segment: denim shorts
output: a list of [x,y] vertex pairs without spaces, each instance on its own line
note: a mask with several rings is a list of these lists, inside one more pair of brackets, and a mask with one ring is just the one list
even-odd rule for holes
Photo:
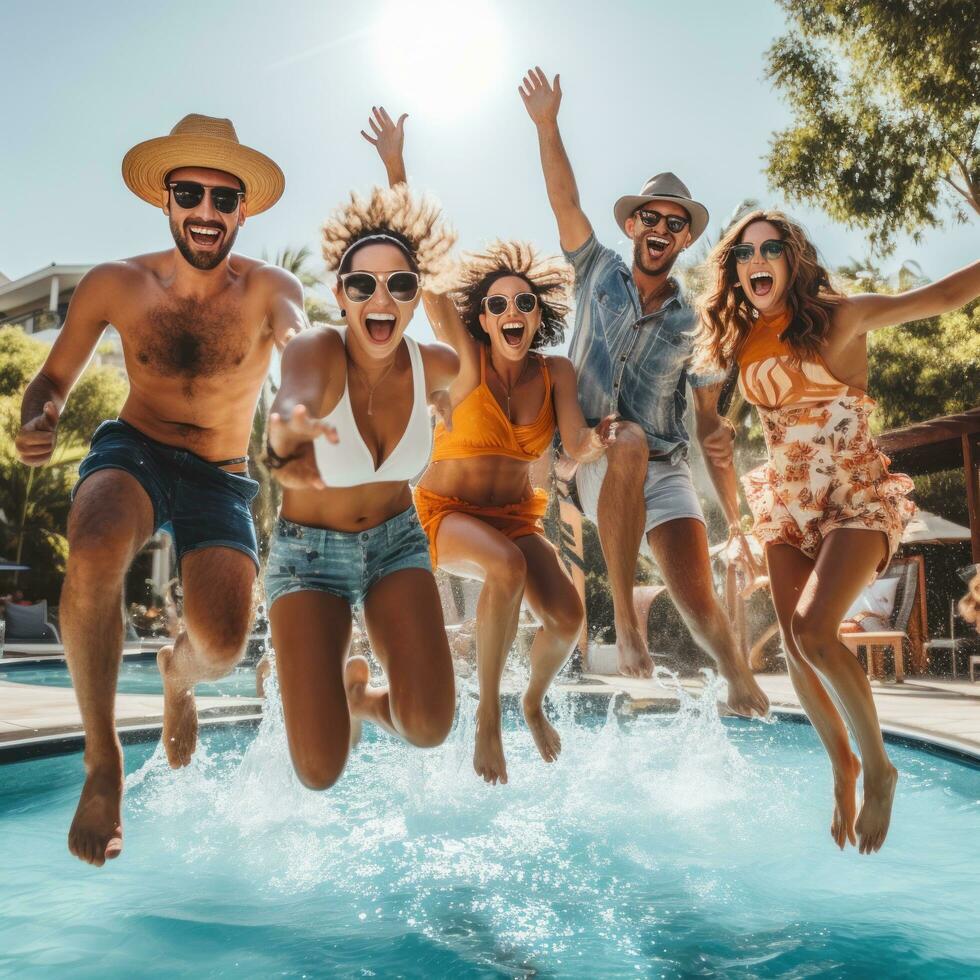
[[268,609],[281,596],[302,591],[322,591],[346,600],[352,607],[362,605],[370,589],[385,576],[405,568],[419,568],[432,572],[428,543],[413,506],[375,527],[359,532],[346,532],[297,524],[280,517],[271,543],[265,578],[266,605]]
[[246,553],[259,568],[256,538],[250,504],[260,489],[258,483],[244,475],[228,472],[190,452],[157,442],[124,421],[116,419],[103,422],[92,437],[90,450],[80,465],[79,478],[72,491],[72,499],[86,478],[101,470],[118,469],[130,474],[137,480],[150,498],[154,515],[154,530],[166,530],[173,538],[178,560],[191,551],[208,547],[227,547]]

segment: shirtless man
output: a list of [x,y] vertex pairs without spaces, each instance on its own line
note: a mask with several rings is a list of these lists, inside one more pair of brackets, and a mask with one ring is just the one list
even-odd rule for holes
[[558,75],[551,84],[539,67],[527,73],[519,90],[537,132],[548,197],[556,217],[562,249],[575,271],[576,323],[569,353],[578,373],[580,400],[589,424],[614,411],[622,418],[616,442],[598,462],[578,466],[576,483],[583,510],[597,524],[613,597],[620,673],[649,678],[654,666],[631,599],[636,563],[644,535],[674,603],[695,637],[711,655],[729,686],[729,708],[742,715],[766,714],[769,703],[737,648],[730,623],[714,592],[704,520],[687,462],[688,436],[683,425],[687,384],[693,389],[698,440],[730,526],[730,535],[750,554],[739,527],[739,510],[732,448],[734,429],[716,410],[723,377],[698,376],[691,371],[696,316],[670,272],[678,256],[704,231],[709,215],[674,174],[661,174],[649,180],[640,195],[622,197],[615,206],[616,221],[631,240],[634,258],[630,268],[616,252],[600,245],[580,204],[575,178],[559,133],[557,118],[562,95]]
[[86,779],[69,835],[69,848],[80,860],[99,866],[122,850],[123,756],[114,721],[115,692],[123,641],[121,609],[124,579],[131,561],[154,531],[165,526],[174,538],[184,586],[184,625],[173,645],[160,650],[158,661],[164,684],[163,742],[171,767],[187,766],[195,749],[197,730],[194,684],[228,674],[243,654],[250,626],[253,587],[259,563],[249,504],[259,486],[247,476],[247,450],[254,411],[273,351],[305,326],[301,285],[286,271],[230,252],[245,217],[271,207],[283,192],[284,178],[273,160],[240,144],[230,121],[190,115],[167,136],[137,145],[125,157],[122,174],[130,190],[167,214],[175,248],[97,266],[83,278],[72,298],[65,323],[39,374],[25,391],[17,450],[25,465],[42,466],[52,455],[60,415],[71,390],[109,323],[120,333],[131,390],[118,419],[104,422],[92,438],[91,450],[81,464],[68,523],[69,562],[61,599],[61,620],[67,656],[85,732]]

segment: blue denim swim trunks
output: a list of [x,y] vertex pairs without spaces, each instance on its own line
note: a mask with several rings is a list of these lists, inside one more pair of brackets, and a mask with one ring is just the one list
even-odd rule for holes
[[246,553],[259,568],[257,545],[250,503],[259,491],[259,484],[245,475],[228,472],[190,452],[152,440],[127,422],[118,419],[103,422],[93,435],[89,452],[80,464],[78,481],[72,491],[72,500],[85,479],[100,470],[119,469],[135,477],[149,497],[154,511],[154,530],[165,529],[173,538],[178,560],[191,551],[207,547],[227,547]]
[[379,525],[360,532],[346,532],[303,525],[279,518],[271,544],[265,578],[266,605],[269,609],[280,596],[301,591],[322,591],[344,599],[352,606],[360,606],[373,586],[388,574],[407,568],[419,568],[432,572],[428,543],[413,506]]

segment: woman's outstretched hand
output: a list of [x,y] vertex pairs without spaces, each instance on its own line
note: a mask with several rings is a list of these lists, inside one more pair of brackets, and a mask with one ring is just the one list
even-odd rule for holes
[[339,440],[335,429],[324,420],[311,417],[305,406],[296,404],[285,417],[277,413],[270,413],[267,436],[269,447],[283,462],[271,466],[274,477],[285,487],[292,489],[326,489],[319,472],[313,448],[313,440],[322,435],[330,442],[336,444]]
[[562,96],[560,84],[560,75],[556,74],[553,83],[549,83],[547,77],[539,66],[528,70],[518,90],[532,120],[537,126],[556,122]]
[[404,170],[403,152],[404,148],[404,122],[409,114],[403,113],[395,123],[383,106],[372,107],[372,114],[368,121],[373,136],[363,129],[360,134],[375,147],[383,163],[390,174],[393,168]]

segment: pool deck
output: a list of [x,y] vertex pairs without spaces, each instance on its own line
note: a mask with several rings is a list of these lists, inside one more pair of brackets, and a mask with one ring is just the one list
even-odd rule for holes
[[[903,684],[873,682],[872,688],[882,726],[896,733],[922,736],[980,756],[980,683],[923,677],[909,679]],[[80,718],[72,689],[0,681],[0,744],[81,731]],[[640,680],[617,676],[587,674],[577,683],[561,685],[569,690],[599,694],[623,692],[639,707],[671,707],[676,700],[675,693],[655,679]],[[119,694],[115,703],[118,727],[156,725],[162,721],[162,696],[150,694]],[[201,718],[213,718],[228,714],[239,716],[260,714],[262,702],[251,697],[198,697]],[[786,674],[762,674],[756,676],[774,706],[799,712],[799,702]],[[684,689],[695,695],[704,686],[699,678],[685,678],[681,682]]]

